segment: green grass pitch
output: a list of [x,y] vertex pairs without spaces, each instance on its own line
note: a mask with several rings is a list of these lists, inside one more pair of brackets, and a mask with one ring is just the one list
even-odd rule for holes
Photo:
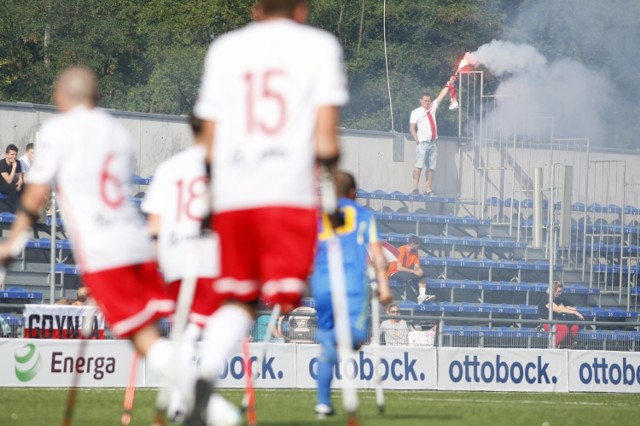
[[[640,396],[636,394],[555,394],[521,393],[399,391],[385,391],[386,409],[384,416],[377,413],[374,391],[361,391],[358,415],[361,426],[418,425],[436,425],[453,426],[464,425],[483,426],[518,425],[549,426],[640,425]],[[332,418],[320,421],[313,415],[314,395],[313,390],[260,390],[256,391],[258,424],[264,426],[346,425],[346,416],[341,408],[339,391],[333,394],[337,415]],[[0,425],[7,426],[30,425],[61,425],[67,394],[67,389],[22,388],[18,389],[0,388]],[[73,420],[73,424],[85,426],[119,425],[124,389],[79,389]],[[139,389],[136,393],[132,425],[151,425],[155,390]],[[238,404],[242,397],[241,391],[222,390],[223,395]]]

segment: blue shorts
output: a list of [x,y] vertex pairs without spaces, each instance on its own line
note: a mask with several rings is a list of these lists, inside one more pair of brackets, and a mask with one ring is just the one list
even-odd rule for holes
[[415,167],[421,169],[424,167],[432,170],[436,170],[437,154],[437,143],[434,141],[422,141],[416,145],[416,160]]

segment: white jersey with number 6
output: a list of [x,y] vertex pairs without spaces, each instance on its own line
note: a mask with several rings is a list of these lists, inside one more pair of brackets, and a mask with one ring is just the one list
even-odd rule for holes
[[[182,279],[186,272],[195,273],[197,277],[212,278],[217,276],[217,263],[213,261],[217,252],[215,237],[200,237],[201,220],[209,214],[208,197],[208,188],[205,167],[205,147],[195,145],[170,158],[159,165],[141,206],[145,213],[158,215],[160,219],[160,226],[158,238],[158,258],[160,267],[167,283]],[[194,250],[198,250],[199,266],[198,271],[185,271],[185,265],[194,265],[189,258],[195,256]],[[198,245],[193,244],[197,239]]]
[[195,109],[196,116],[216,123],[214,152],[213,209],[217,212],[269,206],[312,207],[317,203],[314,188],[314,137],[317,109],[322,106],[342,106],[349,100],[341,47],[335,37],[324,31],[286,19],[274,19],[263,22],[252,23],[241,29],[222,36],[212,44],[207,55],[203,79]]
[[66,113],[50,119],[42,127],[38,144],[38,160],[31,169],[30,182],[36,184],[49,184],[55,186],[61,206],[65,229],[72,239],[75,259],[85,273],[93,272],[146,262],[154,259],[151,240],[142,217],[128,198],[133,190],[131,184],[135,161],[133,144],[129,132],[115,119],[99,108],[91,109],[78,105]]

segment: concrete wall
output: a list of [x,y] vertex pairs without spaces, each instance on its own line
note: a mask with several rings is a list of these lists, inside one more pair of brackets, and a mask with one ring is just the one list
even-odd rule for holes
[[[132,132],[137,149],[139,161],[135,172],[143,177],[152,175],[158,163],[183,149],[192,143],[189,128],[186,121],[187,117],[157,114],[147,114],[118,111],[109,111],[115,116]],[[21,156],[27,143],[36,141],[37,130],[44,121],[56,113],[55,108],[51,106],[22,103],[0,103],[0,146],[3,150],[8,144],[13,143],[17,145],[20,151],[18,156]]]
[[[484,146],[470,144],[459,144],[456,138],[445,138],[439,140],[438,166],[434,176],[434,189],[439,194],[471,201],[496,196],[503,198],[532,198],[522,191],[531,188],[534,167],[543,167],[544,187],[548,188],[551,180],[551,170],[556,163],[574,165],[573,201],[580,201],[640,205],[640,154],[636,152],[582,150],[576,141],[561,144],[552,150],[535,147],[513,147],[508,144]],[[412,173],[415,157],[415,143],[403,134],[342,129],[342,167],[356,174],[360,188],[408,192],[412,189]],[[191,144],[190,132],[186,123],[186,117],[166,115],[110,111],[130,129],[137,145],[139,162],[136,173],[142,176],[152,176],[158,163]],[[56,111],[53,106],[0,102],[0,148],[14,142],[22,152],[27,143],[35,141],[37,128]],[[424,191],[424,178],[421,177],[420,189]]]

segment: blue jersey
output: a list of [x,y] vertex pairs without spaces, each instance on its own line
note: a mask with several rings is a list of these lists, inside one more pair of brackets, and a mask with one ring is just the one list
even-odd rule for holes
[[[335,230],[341,245],[345,274],[348,303],[352,324],[366,321],[369,294],[369,283],[367,275],[367,248],[369,244],[378,241],[378,236],[376,223],[372,214],[353,200],[343,198],[339,199],[339,208],[344,216],[344,225]],[[334,231],[326,215],[323,215],[318,227],[319,231],[314,270],[311,281],[312,294],[316,300],[316,308],[318,312],[319,327],[327,329],[333,328],[333,313],[330,303],[331,288],[326,241],[334,236]]]

